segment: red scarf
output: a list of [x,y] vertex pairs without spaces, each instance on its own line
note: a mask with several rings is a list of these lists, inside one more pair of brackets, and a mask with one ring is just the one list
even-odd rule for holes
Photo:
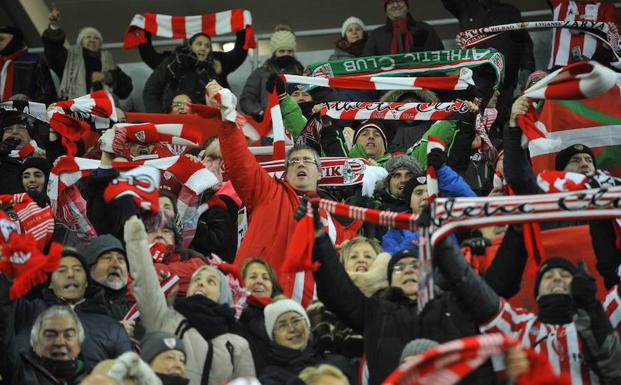
[[[392,28],[392,39],[390,53],[395,54],[411,52],[413,45],[413,36],[408,28],[407,19],[401,19],[397,20],[391,20]],[[404,36],[403,37],[403,45],[401,51],[399,48],[399,43],[400,35]]]
[[28,53],[26,48],[25,48],[5,56],[0,54],[0,101],[8,101],[13,94],[14,66],[14,60]]

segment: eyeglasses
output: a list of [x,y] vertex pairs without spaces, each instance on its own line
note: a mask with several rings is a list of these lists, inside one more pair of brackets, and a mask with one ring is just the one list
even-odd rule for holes
[[304,157],[302,158],[292,158],[286,161],[288,165],[303,164],[312,164],[317,165],[316,159],[308,157]]
[[406,263],[398,263],[394,266],[393,271],[393,272],[400,273],[404,272],[408,267],[414,270],[418,269],[420,265],[418,261],[412,261],[414,262]]
[[283,320],[278,322],[275,326],[275,330],[280,331],[284,331],[289,329],[289,327],[293,327],[294,329],[301,325],[305,320],[304,317],[299,316],[301,317],[295,317],[287,321],[288,320]]

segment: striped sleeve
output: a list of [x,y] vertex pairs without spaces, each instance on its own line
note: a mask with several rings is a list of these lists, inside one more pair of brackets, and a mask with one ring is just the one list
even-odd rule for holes
[[536,319],[536,315],[520,308],[513,308],[510,303],[503,298],[501,298],[499,309],[496,315],[487,322],[481,325],[480,328],[481,332],[488,333],[501,332],[519,340],[524,332]]
[[615,285],[610,291],[606,297],[603,305],[612,325],[617,331],[617,333],[621,335],[621,298],[619,294],[619,286]]

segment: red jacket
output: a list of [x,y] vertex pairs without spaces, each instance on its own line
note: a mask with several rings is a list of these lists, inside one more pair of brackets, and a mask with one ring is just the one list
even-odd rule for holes
[[[222,155],[225,163],[225,171],[233,186],[244,204],[250,212],[247,232],[237,252],[234,264],[240,267],[245,259],[252,257],[260,257],[271,263],[275,270],[279,271],[285,258],[285,252],[296,223],[294,213],[299,204],[299,194],[286,182],[272,177],[259,165],[254,156],[248,149],[244,135],[233,123],[225,122],[219,136]],[[279,273],[278,277],[286,295],[292,296],[296,275]],[[306,274],[304,288],[304,299],[311,299],[314,286],[311,274]],[[342,233],[337,226],[337,234]]]

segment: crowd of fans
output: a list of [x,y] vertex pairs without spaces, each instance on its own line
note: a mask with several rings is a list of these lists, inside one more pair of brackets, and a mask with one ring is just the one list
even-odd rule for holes
[[[535,68],[532,40],[525,29],[503,33],[476,46],[502,53],[505,71],[499,83],[490,69],[475,70],[476,85],[464,91],[430,89],[381,91],[300,86],[283,81],[282,74],[310,75],[296,56],[296,35],[289,25],[275,25],[270,40],[271,56],[250,74],[240,95],[230,93],[227,78],[247,59],[244,30],[237,31],[235,47],[228,52],[214,52],[210,35],[199,32],[169,52],[155,51],[150,32],[138,48],[142,59],[153,71],[143,88],[145,112],[137,119],[117,106],[132,93],[135,81],[118,67],[96,27],[84,27],[73,44],[67,46],[58,8],[49,13],[49,27],[42,33],[43,55],[29,53],[19,26],[0,26],[0,117],[0,245],[0,264],[25,265],[32,254],[10,252],[14,232],[39,235],[45,222],[51,226],[38,251],[53,257],[55,241],[63,246],[57,266],[19,295],[14,290],[31,276],[0,273],[0,384],[183,384],[200,385],[238,384],[379,385],[403,363],[412,362],[440,344],[466,337],[501,332],[520,343],[457,381],[462,384],[517,383],[528,370],[532,350],[549,361],[548,369],[562,384],[621,384],[619,261],[618,224],[613,220],[547,223],[542,229],[588,226],[597,272],[560,254],[542,261],[533,268],[535,304],[520,309],[511,300],[519,291],[530,262],[529,223],[459,231],[444,238],[434,247],[436,297],[419,310],[419,232],[341,217],[311,205],[315,235],[312,255],[313,268],[293,273],[282,268],[292,249],[301,197],[321,198],[366,208],[424,216],[430,205],[426,167],[436,169],[440,197],[452,198],[544,193],[537,183],[517,120],[531,108],[532,100],[519,95],[553,70],[578,61],[595,60],[610,68],[613,56],[601,41],[586,51],[583,31],[558,29],[549,68]],[[385,0],[374,5],[387,16],[385,24],[371,31],[355,16],[347,17],[329,60],[443,50],[444,44],[432,26],[416,18],[416,6],[409,0]],[[457,120],[386,120],[348,121],[318,115],[324,103],[334,101],[436,102],[463,99],[468,111]],[[75,149],[67,145],[67,136],[33,113],[34,102],[45,104],[50,114],[61,102],[104,90],[116,106],[105,131],[92,129],[74,139]],[[199,119],[201,103],[218,111],[204,130],[216,133],[197,146],[161,141],[130,140],[125,123],[146,123],[152,114],[171,114],[166,123],[186,123],[189,115]],[[261,124],[269,118],[270,96],[275,90],[287,135],[296,143],[287,151],[281,177],[269,175],[248,146],[272,146],[276,134],[250,139],[239,120]],[[218,179],[197,196],[188,193],[190,183],[179,179],[180,170],[162,171],[156,201],[149,202],[139,174],[126,173],[123,162],[169,160],[177,155]],[[494,0],[442,0],[462,30],[522,21],[519,8]],[[369,169],[383,168],[371,194],[358,185],[322,186],[322,157],[362,158]],[[606,21],[616,33],[619,22],[614,6],[603,0],[549,0],[556,20]],[[598,167],[595,151],[583,143],[573,143],[556,154],[556,171],[610,176]],[[69,179],[57,176],[73,156],[97,163],[86,175],[86,160],[81,160]],[[314,143],[300,141],[312,123],[322,126]],[[430,135],[443,139],[447,149],[426,150]],[[605,300],[596,294],[599,275],[609,291]],[[78,218],[76,227],[66,221],[70,212]],[[51,70],[61,81],[57,88],[52,80]],[[188,211],[195,226],[186,227]]]

